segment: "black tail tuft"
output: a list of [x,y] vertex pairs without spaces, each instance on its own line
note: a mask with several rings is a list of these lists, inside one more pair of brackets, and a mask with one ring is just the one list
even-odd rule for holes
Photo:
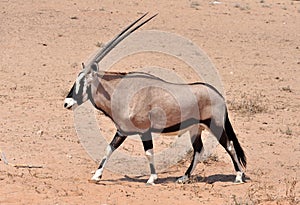
[[247,160],[244,152],[238,140],[230,122],[228,116],[228,114],[226,114],[225,125],[225,130],[229,140],[233,141],[234,146],[237,156],[238,159],[241,164],[244,168],[246,168]]

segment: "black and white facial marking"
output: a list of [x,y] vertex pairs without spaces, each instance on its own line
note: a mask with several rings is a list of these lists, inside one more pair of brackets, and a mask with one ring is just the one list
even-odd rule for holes
[[75,108],[88,100],[89,96],[88,92],[88,88],[93,80],[94,78],[93,79],[94,74],[98,72],[99,68],[98,69],[98,64],[94,62],[90,65],[86,67],[84,66],[86,65],[82,64],[83,68],[83,69],[79,74],[73,86],[64,101],[64,107],[68,109]]
[[76,80],[76,81],[64,101],[64,107],[68,109],[75,108],[83,103],[88,100],[88,95],[87,91],[88,85],[86,75],[84,71],[83,71],[81,72],[80,72]]

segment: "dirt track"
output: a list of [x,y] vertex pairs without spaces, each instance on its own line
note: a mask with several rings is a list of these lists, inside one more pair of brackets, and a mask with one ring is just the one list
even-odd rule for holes
[[[123,3],[111,1],[99,2],[95,0],[83,1],[23,1],[22,5],[17,1],[1,0],[0,5],[0,41],[1,45],[0,86],[0,147],[10,163],[40,165],[44,168],[17,168],[7,165],[0,161],[0,204],[175,204],[300,204],[300,137],[300,104],[300,1],[283,0],[249,1],[221,1],[221,4],[211,4],[212,1],[155,1],[144,3],[137,1],[127,1]],[[179,185],[173,182],[186,170],[189,162],[184,162],[159,174],[158,183],[154,186],[144,186],[148,176],[123,175],[106,171],[100,184],[96,185],[88,183],[91,173],[97,166],[82,147],[75,132],[73,114],[63,108],[63,100],[76,77],[82,62],[97,49],[97,45],[107,42],[126,25],[146,11],[159,14],[155,20],[143,27],[144,30],[155,29],[175,33],[188,38],[204,50],[212,60],[219,72],[223,82],[231,120],[248,158],[248,166],[246,171],[247,183],[233,186],[234,173],[231,160],[219,146],[212,157],[204,163],[200,163],[194,173],[196,179],[190,184]],[[108,119],[100,116],[104,134],[113,135],[114,129]],[[175,62],[148,57],[145,62],[158,62],[167,67],[178,69]],[[121,62],[127,69],[121,71],[134,70],[140,66],[142,62],[133,60]],[[126,143],[121,149],[128,150]]]

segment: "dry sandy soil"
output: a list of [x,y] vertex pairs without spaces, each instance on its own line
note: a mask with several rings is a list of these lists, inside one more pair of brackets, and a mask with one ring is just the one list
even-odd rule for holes
[[[0,0],[0,28],[1,56],[0,73],[0,147],[11,164],[7,165],[0,161],[0,204],[175,204],[300,204],[300,120],[299,116],[300,108],[300,1],[285,0],[249,0],[223,1],[219,4],[211,4],[212,1],[150,1],[141,3],[140,1],[98,1],[94,0],[80,1],[36,1]],[[87,181],[97,166],[82,147],[75,130],[73,112],[63,109],[63,100],[76,78],[81,62],[86,60],[101,44],[108,41],[123,28],[146,11],[160,14],[152,21],[141,29],[145,30],[153,29],[175,33],[191,40],[206,52],[218,70],[223,82],[231,120],[248,158],[248,165],[246,170],[247,184],[233,185],[234,171],[230,159],[220,147],[215,150],[212,156],[198,165],[191,183],[182,185],[173,183],[186,169],[189,163],[188,159],[159,173],[159,179],[155,186],[146,186],[147,175],[139,176],[117,173],[107,170],[104,174],[102,183],[92,184]],[[135,70],[145,62],[149,65],[156,65],[157,57],[145,59],[135,58],[123,62],[120,71]],[[100,129],[108,136],[112,136],[115,129],[109,120],[101,115]],[[159,61],[168,68],[180,70],[176,62],[160,56]],[[39,165],[43,168],[15,168],[12,164]],[[140,144],[134,150],[143,154]],[[129,150],[126,142],[120,149]]]

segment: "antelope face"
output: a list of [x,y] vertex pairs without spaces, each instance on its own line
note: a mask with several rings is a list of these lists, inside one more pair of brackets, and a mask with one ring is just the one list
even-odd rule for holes
[[64,101],[64,107],[68,109],[75,108],[83,103],[88,100],[87,86],[85,74],[82,70],[82,72],[80,72],[76,80],[76,81],[72,87]]
[[64,107],[67,109],[74,109],[78,106],[85,102],[89,99],[88,89],[91,83],[93,74],[94,73],[98,70],[98,68],[97,64],[94,64],[86,68],[83,66],[84,69],[80,72],[73,86],[66,97],[64,101]]

